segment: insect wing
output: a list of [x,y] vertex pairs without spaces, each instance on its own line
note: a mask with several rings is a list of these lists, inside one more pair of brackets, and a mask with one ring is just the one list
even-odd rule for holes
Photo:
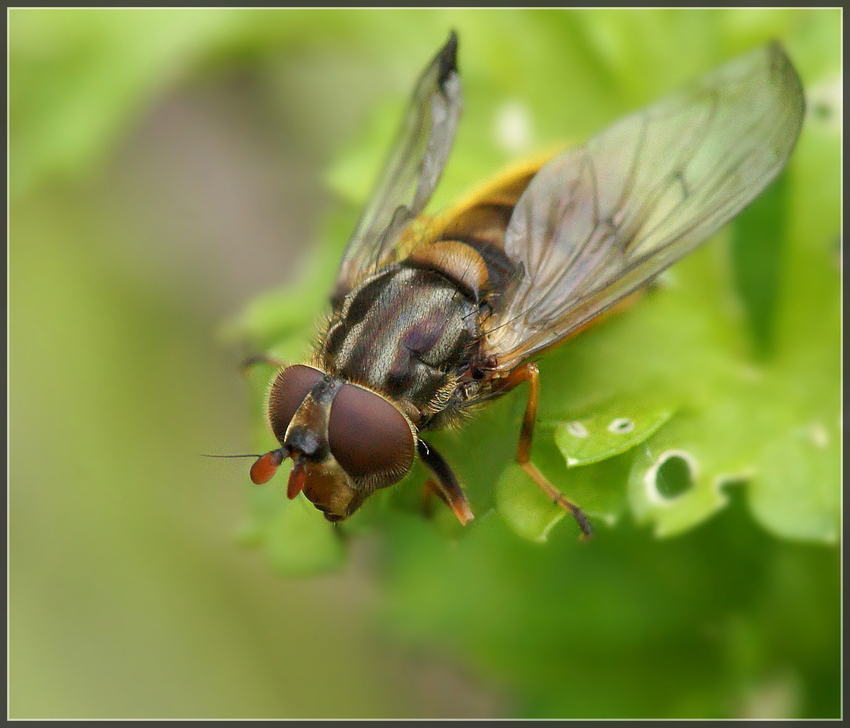
[[514,262],[522,265],[525,272],[497,315],[496,324],[488,335],[491,349],[499,352],[500,368],[510,369],[532,354],[562,339],[693,249],[745,207],[776,177],[791,153],[803,122],[804,100],[801,83],[788,58],[776,43],[736,59],[703,77],[693,85],[619,121],[581,147],[563,152],[540,170],[517,202],[505,235],[505,251]]
[[423,210],[439,180],[453,143],[461,109],[461,86],[456,64],[457,36],[453,31],[448,40],[422,74],[414,91],[412,101],[395,144],[368,204],[363,213],[343,255],[333,299],[337,301],[355,286],[358,281],[394,260],[396,246],[402,233],[411,221]]

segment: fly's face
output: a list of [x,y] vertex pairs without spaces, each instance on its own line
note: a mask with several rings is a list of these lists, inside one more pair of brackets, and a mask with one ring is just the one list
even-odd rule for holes
[[516,459],[549,497],[571,511],[586,535],[591,530],[583,513],[546,480],[529,460],[539,389],[537,369],[530,359],[589,325],[708,238],[758,196],[786,165],[802,126],[805,99],[800,81],[786,53],[774,42],[713,70],[683,89],[621,119],[580,146],[507,174],[433,223],[417,221],[438,182],[452,146],[461,108],[461,89],[456,60],[457,38],[453,32],[419,79],[397,143],[345,251],[331,297],[333,315],[313,360],[319,367],[297,365],[283,369],[271,387],[268,407],[270,424],[282,447],[261,457],[251,469],[254,482],[266,482],[286,456],[294,459],[287,494],[304,493],[331,521],[346,518],[375,490],[400,481],[418,455],[433,476],[428,485],[464,523],[473,517],[459,483],[442,457],[419,437],[420,432],[458,422],[466,409],[528,382],[529,393]]
[[295,365],[283,369],[272,384],[268,406],[269,422],[282,447],[264,455],[251,468],[252,481],[259,484],[268,481],[286,457],[294,459],[287,490],[288,498],[294,498],[300,491],[331,521],[339,521],[352,514],[372,491],[397,483],[407,472],[413,462],[416,442],[414,428],[406,417],[393,403],[376,393],[304,365]]

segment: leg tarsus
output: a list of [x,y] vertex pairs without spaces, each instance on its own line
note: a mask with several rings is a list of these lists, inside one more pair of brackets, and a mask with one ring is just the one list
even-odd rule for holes
[[591,537],[593,533],[592,528],[586,515],[579,506],[568,499],[556,488],[552,485],[532,462],[519,463],[525,471],[553,502],[571,513],[571,514],[576,521],[582,533],[582,539],[587,539]]

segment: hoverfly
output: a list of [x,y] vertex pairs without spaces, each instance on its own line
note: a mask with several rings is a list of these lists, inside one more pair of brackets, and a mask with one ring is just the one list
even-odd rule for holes
[[333,523],[349,517],[371,493],[401,481],[418,455],[432,476],[427,484],[465,525],[474,517],[462,488],[445,459],[420,436],[429,430],[457,426],[472,409],[527,382],[529,391],[515,459],[552,500],[572,513],[585,536],[592,532],[585,514],[545,478],[529,459],[539,394],[538,368],[530,359],[579,330],[697,246],[751,202],[780,172],[792,151],[802,125],[804,100],[800,79],[779,44],[766,45],[711,72],[684,89],[617,122],[580,147],[568,149],[545,162],[508,173],[450,213],[429,221],[420,217],[445,167],[461,111],[461,88],[457,66],[457,35],[453,32],[419,78],[397,142],[344,253],[331,300],[332,312],[309,363],[282,367],[271,383],[267,405],[269,424],[281,446],[259,457],[250,470],[253,483],[266,483],[286,458],[294,460],[286,490],[290,500],[301,492]]

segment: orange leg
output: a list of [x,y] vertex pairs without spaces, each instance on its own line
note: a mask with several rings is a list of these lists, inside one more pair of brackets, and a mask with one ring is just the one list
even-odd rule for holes
[[586,516],[579,506],[569,500],[553,486],[530,460],[530,454],[539,396],[539,372],[536,364],[528,363],[516,368],[510,372],[500,393],[506,393],[525,381],[529,382],[530,389],[520,433],[516,457],[517,462],[552,501],[571,513],[581,529],[583,538],[589,538],[592,534],[592,529]]

